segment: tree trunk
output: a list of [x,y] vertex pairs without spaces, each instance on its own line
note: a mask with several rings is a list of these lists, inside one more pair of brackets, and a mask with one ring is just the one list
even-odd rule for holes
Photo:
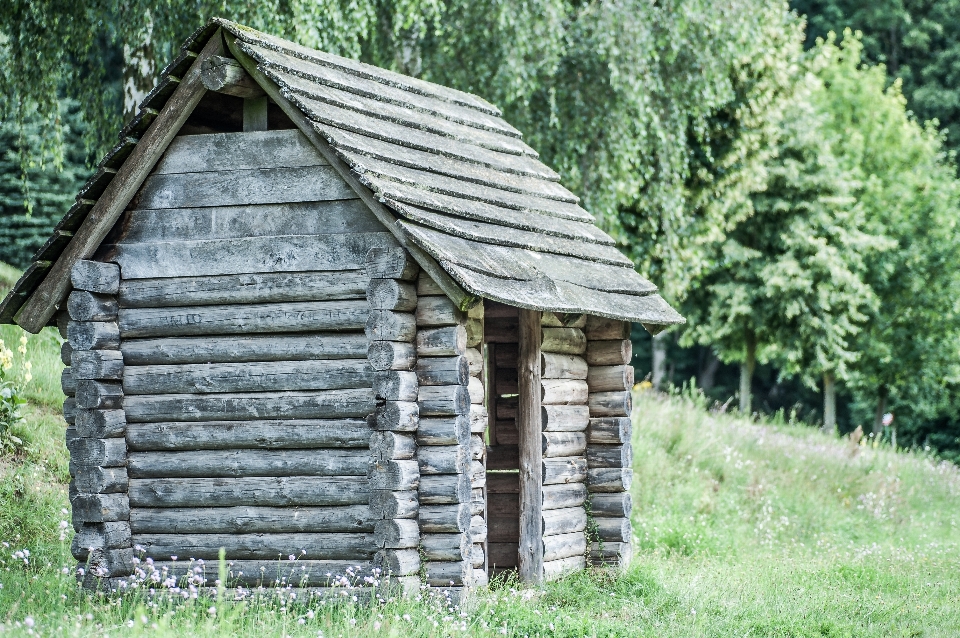
[[720,363],[720,361],[711,348],[705,348],[706,358],[706,362],[702,367],[697,381],[699,388],[708,393],[715,385],[715,379]]
[[660,391],[664,382],[666,370],[667,340],[667,333],[663,332],[652,338],[652,383],[654,390]]
[[836,398],[835,379],[832,372],[825,372],[823,376],[824,390],[824,416],[823,431],[828,433],[835,434],[837,429],[836,418]]
[[881,384],[878,389],[877,403],[873,428],[873,433],[875,438],[881,436],[883,428],[882,418],[885,412],[888,392],[887,388],[885,384]]
[[156,71],[154,59],[154,51],[152,35],[153,25],[152,18],[148,10],[142,17],[142,30],[133,40],[124,44],[123,49],[124,58],[123,79],[123,116],[125,122],[129,121],[136,113],[141,102],[153,87],[156,79]]
[[741,413],[747,415],[751,414],[752,410],[752,377],[755,369],[756,357],[756,337],[752,330],[747,329],[745,335],[746,352],[744,360],[740,366],[740,399],[739,404]]

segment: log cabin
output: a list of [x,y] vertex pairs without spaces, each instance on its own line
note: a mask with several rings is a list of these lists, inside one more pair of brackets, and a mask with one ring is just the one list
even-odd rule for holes
[[229,566],[229,586],[326,588],[343,575],[387,574],[402,587],[480,587],[500,571],[517,570],[523,582],[540,583],[592,564],[625,565],[631,556],[631,324],[637,321],[653,334],[683,321],[578,202],[493,105],[474,95],[315,50],[217,18],[188,39],[0,309],[0,320],[33,332],[55,325],[63,338],[66,441],[70,456],[73,550],[87,586],[122,585],[149,557],[164,574],[182,577],[199,561],[216,562],[222,547]]

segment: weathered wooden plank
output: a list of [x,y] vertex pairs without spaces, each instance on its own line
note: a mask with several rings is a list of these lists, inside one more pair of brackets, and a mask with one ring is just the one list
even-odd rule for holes
[[128,422],[201,421],[222,420],[305,419],[344,418],[365,417],[373,412],[376,406],[372,391],[368,389],[265,393],[261,395],[245,393],[236,394],[188,395],[145,395],[125,397],[124,408]]
[[366,298],[371,308],[382,310],[389,310],[401,312],[408,312],[413,310],[419,305],[415,287],[413,284],[393,279],[371,279],[366,292]]
[[589,420],[589,426],[587,432],[588,442],[591,444],[608,444],[617,445],[631,442],[631,423],[629,417],[606,417],[604,418],[594,418]]
[[116,494],[79,494],[71,503],[75,529],[79,529],[79,523],[101,523],[126,520],[129,516],[130,504],[126,494],[118,493]]
[[518,444],[500,444],[495,446],[490,447],[487,452],[487,468],[493,470],[514,470],[519,468],[519,451]]
[[366,476],[369,451],[361,448],[326,449],[321,452],[310,450],[227,449],[223,450],[130,452],[126,464],[131,478],[209,478],[259,476]]
[[236,335],[228,337],[207,336],[203,337],[171,337],[147,339],[124,339],[120,348],[127,366],[146,365],[172,365],[176,364],[287,361],[300,361],[320,359],[360,359],[366,356],[369,340],[361,333],[337,333],[329,334],[304,333],[292,335]]
[[76,434],[80,437],[98,439],[118,437],[123,437],[127,426],[123,409],[105,410],[85,410],[77,410],[76,421]]
[[613,542],[592,542],[590,546],[590,552],[589,557],[591,565],[608,566],[618,566],[625,569],[629,564],[632,556],[632,546],[630,542],[619,543]]
[[489,416],[485,406],[475,404],[471,404],[470,409],[470,431],[474,434],[483,434],[486,432]]
[[590,505],[591,513],[596,517],[619,518],[624,518],[629,519],[632,512],[632,498],[630,492],[620,492],[618,493],[598,493],[591,496],[590,501]]
[[327,507],[267,507],[255,506],[168,508],[152,508],[134,507],[130,514],[130,529],[137,534],[241,534],[355,532],[372,532],[375,522],[367,505],[348,505]]
[[69,342],[70,341],[64,341],[61,345],[60,353],[60,357],[63,364],[70,367],[72,361],[71,361],[73,349]]
[[61,372],[61,390],[63,394],[69,397],[75,396],[77,387],[77,378],[72,369],[68,367],[63,369]]
[[510,493],[519,494],[519,474],[516,471],[512,472],[488,472],[488,493]]
[[588,447],[586,452],[589,468],[602,468],[609,467],[613,468],[622,467],[632,467],[632,445],[628,442],[621,445],[592,445]]
[[543,480],[543,485],[552,485],[566,483],[579,483],[584,482],[587,478],[588,471],[587,460],[583,457],[561,457],[557,458],[545,459],[542,464]]
[[553,581],[572,573],[585,569],[586,565],[585,556],[581,555],[551,561],[544,563],[544,579],[547,581]]
[[541,401],[543,405],[579,405],[586,404],[588,399],[588,386],[586,381],[574,379],[543,379],[541,383]]
[[341,301],[296,302],[277,304],[259,304],[187,307],[121,309],[119,323],[120,334],[125,338],[219,334],[246,334],[252,332],[276,333],[281,332],[302,332],[332,330],[358,330],[365,327],[370,309],[364,300],[345,300]]
[[386,401],[377,407],[375,415],[375,426],[377,430],[386,431],[416,432],[419,421],[419,407],[417,403],[413,402]]
[[128,474],[126,468],[120,467],[81,466],[77,468],[75,483],[76,489],[81,493],[93,494],[126,493],[128,485]]
[[556,509],[550,510],[543,512],[543,537],[579,532],[583,532],[586,528],[587,522],[587,515],[584,507],[572,507],[574,508]]
[[481,376],[484,368],[484,360],[483,355],[480,349],[476,347],[470,347],[465,350],[465,355],[468,361],[469,372],[470,376]]
[[375,522],[374,542],[377,548],[388,549],[409,549],[416,548],[420,539],[420,534],[417,519],[385,519]]
[[551,312],[544,312],[542,316],[541,324],[546,327],[561,327],[578,328],[583,329],[586,324],[586,316],[582,314],[559,313]]
[[542,329],[543,340],[542,345],[543,352],[548,352],[561,354],[580,355],[584,354],[586,347],[586,338],[582,330],[575,328],[551,328],[547,327]]
[[376,431],[369,437],[369,455],[376,461],[402,460],[413,459],[417,451],[416,441],[413,434],[398,433],[390,431]]
[[599,517],[595,519],[596,523],[596,528],[598,535],[602,541],[623,543],[631,541],[631,531],[630,520],[627,518],[613,518]]
[[79,260],[73,266],[70,272],[71,285],[76,290],[102,294],[113,295],[117,293],[120,280],[120,270],[116,264],[84,260]]
[[[442,288],[423,271],[417,279],[417,292],[418,296],[436,296],[445,294]],[[482,303],[477,305],[483,306]]]
[[544,379],[576,379],[580,380],[588,378],[588,367],[586,361],[581,357],[577,356],[544,352],[541,359],[541,377]]
[[592,341],[609,340],[626,340],[630,339],[631,323],[619,320],[605,318],[593,315],[588,315],[585,331],[588,339]]
[[545,485],[543,488],[543,510],[549,510],[578,507],[582,507],[587,498],[588,492],[586,486],[582,483],[567,483],[569,484]]
[[476,405],[482,404],[485,400],[485,390],[482,381],[477,377],[470,376],[469,378],[467,386],[471,404]]
[[588,402],[591,417],[611,417],[630,416],[632,408],[632,397],[630,392],[626,391],[615,391],[613,392],[598,392],[589,394]]
[[76,379],[120,380],[123,376],[124,367],[121,353],[116,350],[79,350],[71,354],[71,372]]
[[228,275],[243,273],[348,270],[356,270],[363,267],[365,254],[373,247],[396,245],[396,240],[387,232],[367,232],[366,233],[322,235],[296,235],[128,244],[118,244],[104,249],[112,253],[112,259],[120,264],[125,279]]
[[126,438],[130,451],[214,450],[231,448],[279,449],[351,448],[367,448],[372,430],[366,419],[332,419],[323,420],[228,421],[137,423],[126,425]]
[[424,566],[426,584],[432,587],[452,587],[466,585],[471,585],[473,569],[469,561],[452,562],[430,561],[425,561]]
[[425,534],[446,533],[460,533],[469,530],[471,518],[471,509],[469,503],[455,503],[457,504],[434,505],[425,505],[420,508],[418,515],[418,522],[421,532]]
[[261,559],[287,560],[287,555],[320,560],[371,560],[375,549],[372,533],[269,533],[247,534],[218,534],[214,533],[174,534],[133,533],[132,542],[141,547],[147,557],[164,558],[175,555],[205,560],[217,560],[220,547],[224,548],[227,558],[240,560]]
[[416,363],[416,350],[412,343],[389,341],[371,341],[367,353],[368,361],[374,370],[412,370]]
[[416,372],[410,371],[378,371],[373,374],[373,391],[378,400],[403,401],[416,401],[418,394],[418,385]]
[[553,457],[582,456],[587,447],[587,443],[585,434],[581,432],[544,432],[542,435],[542,450],[544,458]]
[[450,357],[424,357],[417,360],[416,367],[416,375],[421,386],[444,385],[466,385],[470,378],[470,369],[469,362],[466,356],[454,356]]
[[478,435],[472,435],[469,440],[469,444],[471,459],[474,461],[482,461],[485,457],[486,447],[482,436]]
[[67,305],[70,318],[74,321],[112,321],[117,319],[117,300],[112,296],[76,290],[70,293]]
[[544,537],[544,559],[545,563],[571,557],[581,557],[585,554],[587,547],[587,543],[585,534],[579,531],[570,533],[548,536]]
[[75,421],[77,410],[76,401],[74,397],[69,397],[64,401],[62,411],[64,420],[68,424],[73,424]]
[[159,307],[256,303],[364,299],[368,279],[362,270],[283,273],[261,273],[196,277],[148,279],[125,279],[119,286],[118,302],[121,308],[155,308]]
[[520,436],[519,461],[520,477],[520,526],[519,559],[520,577],[524,582],[536,584],[541,582],[543,577],[543,552],[541,523],[542,503],[541,487],[544,479],[540,441],[541,423],[540,365],[541,361],[541,312],[521,309],[519,315],[519,346],[518,363],[519,399],[517,425]]
[[586,474],[586,482],[589,492],[594,493],[605,493],[629,491],[632,481],[633,474],[631,468],[589,468]]
[[542,427],[545,432],[579,432],[587,429],[589,421],[589,407],[584,405],[544,405],[542,409]]
[[[290,562],[287,557],[290,552],[267,559],[257,560],[230,560],[227,569],[227,585],[245,588],[247,596],[252,591],[269,591],[290,585],[324,597],[336,597],[344,588],[338,584],[341,577],[346,577],[350,583],[362,584],[363,578],[372,574],[374,566],[370,560],[309,560],[305,556]],[[207,587],[211,587],[218,577],[216,555],[204,566],[184,558],[180,552],[177,561],[163,560],[154,560],[153,568],[176,579],[178,584],[185,588],[189,585],[187,579],[196,576],[194,570],[198,567]],[[356,590],[358,596],[363,596],[363,590]]]
[[86,562],[92,549],[103,549],[126,548],[131,547],[131,532],[129,524],[125,521],[117,521],[113,522],[85,524],[78,530],[71,543],[71,554],[79,561]]
[[622,339],[620,340],[604,340],[600,341],[588,340],[586,354],[586,360],[589,365],[594,366],[621,365],[629,364],[632,358],[632,342],[628,339]]
[[117,322],[80,322],[70,321],[67,328],[67,337],[74,351],[98,349],[98,350],[111,349],[115,350],[119,348],[120,333]]
[[425,533],[422,537],[421,544],[424,554],[424,558],[429,561],[461,561],[468,557],[471,545],[466,534],[459,533]]
[[451,445],[447,446],[425,446],[418,449],[417,458],[421,475],[456,474],[467,472],[469,465],[469,447],[461,445]]
[[458,416],[425,418],[421,418],[419,427],[416,432],[416,438],[417,444],[423,446],[446,445],[465,445],[470,437],[470,419],[465,415]]
[[83,409],[112,409],[119,408],[123,399],[122,389],[119,383],[84,379],[77,381],[76,400],[76,407]]
[[120,467],[127,465],[127,450],[124,438],[95,439],[78,437],[70,443],[70,460],[78,466]]
[[368,339],[376,341],[387,341],[412,342],[417,335],[414,315],[410,313],[396,312],[388,310],[370,310],[364,329]]
[[373,462],[369,465],[367,474],[370,488],[374,490],[404,491],[411,490],[416,490],[421,479],[417,462],[413,460],[390,460]]
[[[374,564],[379,571],[378,576],[384,574],[391,576],[395,582],[399,580],[397,576],[411,575],[419,572],[421,563],[419,552],[415,549],[384,549],[377,552],[374,559]],[[406,586],[413,588],[405,591],[418,591],[420,586],[419,577],[413,576],[414,582]],[[404,584],[396,583],[400,587],[404,587]]]
[[416,307],[417,326],[424,327],[458,326],[466,321],[466,313],[457,308],[449,298],[444,296],[427,296],[419,297]]
[[417,492],[413,490],[400,491],[380,490],[371,491],[369,507],[372,515],[379,520],[386,519],[415,518],[419,510],[419,504]]
[[131,479],[129,486],[130,505],[134,507],[170,507],[295,506],[329,506],[367,504],[369,497],[369,489],[366,481],[359,480],[354,476],[339,477],[270,477]]
[[366,274],[371,278],[391,279],[412,282],[416,281],[421,268],[408,251],[400,247],[394,248],[374,248],[369,251],[366,257]]
[[634,381],[634,368],[629,365],[612,365],[610,366],[590,366],[587,378],[587,383],[591,392],[631,391]]
[[418,489],[419,500],[421,507],[428,505],[451,503],[469,503],[471,496],[471,482],[469,476],[465,474],[453,474],[451,475],[429,475],[421,477]]
[[419,388],[418,402],[420,414],[424,416],[441,416],[464,415],[469,414],[471,401],[470,393],[467,387],[460,385],[445,385],[443,386],[424,386]]
[[256,83],[243,69],[241,65],[233,59],[220,56],[216,56],[205,61],[202,67],[202,73],[201,77],[203,85],[209,90],[246,99],[256,98],[264,95],[264,91]]

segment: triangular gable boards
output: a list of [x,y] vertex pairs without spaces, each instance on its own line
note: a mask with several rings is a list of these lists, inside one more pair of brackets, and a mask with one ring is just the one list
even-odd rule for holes
[[[630,321],[655,332],[684,321],[642,277],[495,107],[476,96],[310,49],[224,20],[214,20],[190,37],[17,285],[0,306],[0,320],[34,332],[55,323],[63,335],[65,414],[71,461],[75,557],[87,566],[86,584],[122,588],[138,578],[133,559],[139,553],[176,577],[192,568],[177,556],[209,560],[225,547],[233,583],[242,587],[284,582],[315,588],[376,573],[407,589],[425,582],[459,591],[515,569],[526,582],[542,582],[592,563],[624,565],[630,556]],[[277,555],[299,557],[288,566]]]

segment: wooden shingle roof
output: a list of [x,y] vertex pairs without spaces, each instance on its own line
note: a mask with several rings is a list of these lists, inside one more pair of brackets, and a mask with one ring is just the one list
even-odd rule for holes
[[[142,107],[137,117],[121,133],[121,143],[105,160],[59,228],[78,227],[96,194],[112,176],[118,155],[129,149],[175,87],[178,76],[219,26],[226,34],[230,50],[272,96],[298,109],[296,124],[314,141],[319,136],[356,179],[389,212],[388,227],[405,245],[413,245],[431,257],[467,293],[520,307],[566,313],[585,313],[644,323],[652,332],[684,321],[656,292],[656,287],[635,272],[632,262],[616,249],[613,239],[593,224],[593,217],[579,205],[579,199],[561,185],[559,175],[540,161],[537,152],[524,143],[519,132],[502,119],[499,109],[477,96],[312,49],[224,20],[215,20],[192,36]],[[43,276],[25,277],[0,308],[0,321],[10,322],[15,311]],[[40,260],[48,265],[57,256],[44,254]]]

